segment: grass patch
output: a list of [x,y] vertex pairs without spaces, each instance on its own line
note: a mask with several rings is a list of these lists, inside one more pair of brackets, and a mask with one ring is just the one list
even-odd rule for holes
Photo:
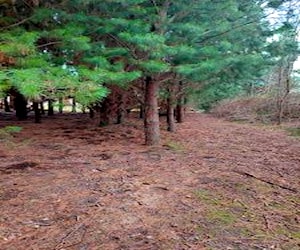
[[294,128],[288,128],[284,129],[289,133],[290,136],[296,137],[300,137],[300,128],[298,127]]
[[10,147],[14,147],[15,145],[15,143],[13,141],[14,134],[19,133],[22,129],[22,127],[16,126],[7,126],[5,127],[0,129],[0,142],[3,143],[5,144],[3,145]]
[[298,232],[293,232],[291,233],[291,237],[295,239],[300,240],[300,231]]
[[235,215],[232,213],[228,211],[222,210],[212,210],[207,213],[207,218],[208,220],[221,225],[231,225],[235,223],[237,219]]
[[184,146],[181,144],[177,142],[173,141],[169,141],[167,142],[166,142],[164,146],[165,146],[170,149],[174,151],[176,151],[181,152],[185,150]]
[[196,191],[195,194],[198,199],[203,202],[210,205],[222,205],[222,203],[221,199],[220,199],[214,195],[209,191],[204,189],[200,189]]
[[19,133],[22,129],[22,127],[16,126],[7,126],[5,127],[0,129],[0,140],[7,140],[11,139],[14,134]]
[[22,128],[23,127],[17,126],[7,126],[2,129],[3,130],[8,133],[11,134],[17,133],[21,132]]

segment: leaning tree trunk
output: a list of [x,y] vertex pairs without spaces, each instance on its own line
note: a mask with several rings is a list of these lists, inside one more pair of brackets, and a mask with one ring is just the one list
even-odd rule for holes
[[159,87],[159,83],[156,81],[152,81],[154,80],[150,77],[146,77],[145,82],[145,116],[144,120],[145,136],[145,141],[146,145],[158,145],[160,142],[160,131],[159,124],[158,103],[157,98]]
[[173,86],[171,86],[168,91],[169,91],[169,96],[167,102],[168,100],[167,107],[167,122],[168,126],[167,130],[171,132],[175,132],[176,128],[175,127],[175,123],[174,110],[175,112],[174,103],[175,105],[174,91],[172,87]]

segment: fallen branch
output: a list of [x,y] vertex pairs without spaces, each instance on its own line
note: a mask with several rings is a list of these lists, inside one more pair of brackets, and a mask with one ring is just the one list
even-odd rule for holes
[[[57,250],[73,246],[82,243],[83,238],[86,233],[86,225],[83,223],[81,223],[75,227],[76,228],[72,230],[65,235],[55,247],[54,249]],[[67,240],[80,230],[83,229],[84,231],[81,236],[79,241],[78,241],[75,243],[65,246],[64,245],[66,241]]]
[[263,217],[265,224],[266,229],[269,230],[270,228],[269,222],[267,217],[265,216],[267,215],[263,215]]
[[253,178],[260,181],[268,184],[274,186],[290,191],[294,193],[299,193],[297,192],[299,191],[294,188],[289,187],[281,185],[282,184],[279,184],[266,180],[263,179],[255,176],[252,174],[245,172],[239,171],[235,171],[236,173],[249,177]]

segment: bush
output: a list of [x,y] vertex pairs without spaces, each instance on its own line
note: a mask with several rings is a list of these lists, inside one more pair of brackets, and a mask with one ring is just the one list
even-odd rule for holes
[[[276,121],[277,109],[276,102],[276,98],[267,96],[256,96],[252,97],[246,97],[222,101],[217,104],[211,111],[212,115],[234,121],[260,122],[267,123]],[[300,119],[300,94],[294,93],[289,96],[284,107],[283,120],[288,121],[286,120]]]

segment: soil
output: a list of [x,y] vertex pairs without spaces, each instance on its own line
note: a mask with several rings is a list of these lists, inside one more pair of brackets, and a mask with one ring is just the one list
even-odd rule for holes
[[162,145],[157,147],[144,146],[143,121],[132,118],[122,125],[99,127],[84,114],[57,115],[52,118],[45,118],[41,124],[34,124],[30,121],[20,122],[1,119],[1,128],[10,125],[23,127],[21,132],[0,136],[0,250],[40,250],[44,249],[105,250],[164,250],[239,249],[243,250],[256,249],[280,249],[293,250],[300,249],[300,200],[299,195],[300,181],[300,140],[289,136],[284,130],[272,127],[227,122],[204,114],[191,113],[187,115],[185,123],[177,125],[177,133],[168,133],[162,125]]

